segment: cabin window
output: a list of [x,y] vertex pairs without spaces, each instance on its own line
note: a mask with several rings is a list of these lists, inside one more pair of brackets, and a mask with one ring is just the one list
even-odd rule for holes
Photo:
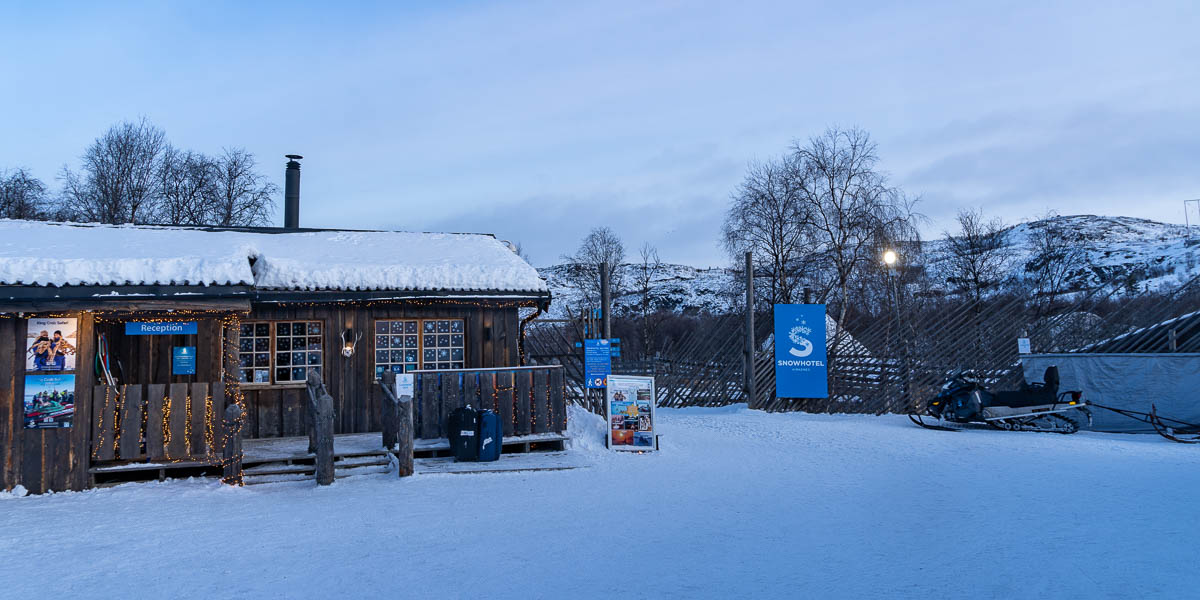
[[377,379],[386,369],[398,373],[421,369],[461,369],[465,367],[465,345],[464,332],[465,324],[462,319],[406,319],[402,320],[376,320],[375,325],[375,370]]
[[320,372],[323,361],[323,347],[322,324],[318,321],[263,321],[259,322],[242,322],[239,345],[239,358],[242,384],[292,384],[305,382],[310,369]]

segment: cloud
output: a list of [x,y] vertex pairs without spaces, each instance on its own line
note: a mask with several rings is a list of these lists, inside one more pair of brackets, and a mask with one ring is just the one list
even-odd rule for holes
[[923,195],[921,210],[937,224],[947,223],[959,207],[978,207],[1013,222],[1054,209],[1063,214],[1119,214],[1172,222],[1182,221],[1182,200],[1200,193],[1200,171],[1193,160],[1200,155],[1200,119],[1193,110],[1169,109],[1122,110],[1101,104],[1060,111],[1034,114],[1002,113],[947,125],[909,145],[920,147],[927,158],[896,178],[906,189]]

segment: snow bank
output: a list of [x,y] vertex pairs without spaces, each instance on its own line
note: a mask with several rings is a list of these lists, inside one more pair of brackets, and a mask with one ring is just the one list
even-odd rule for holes
[[568,429],[567,434],[571,439],[571,449],[586,452],[608,452],[606,446],[607,432],[604,418],[589,411],[571,402],[568,406]]
[[160,227],[89,225],[0,220],[0,285],[252,285],[265,289],[342,290],[547,291],[546,284],[532,267],[491,235],[396,232],[345,232],[255,233]]

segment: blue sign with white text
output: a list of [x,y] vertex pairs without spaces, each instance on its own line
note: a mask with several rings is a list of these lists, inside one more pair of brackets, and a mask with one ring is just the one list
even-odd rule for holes
[[196,335],[198,331],[198,327],[196,322],[126,322],[125,335]]
[[826,331],[826,306],[822,304],[775,304],[774,309],[774,324],[776,387],[776,396],[783,398],[828,398]]
[[605,388],[607,384],[607,378],[611,371],[611,342],[607,339],[586,339],[584,343],[585,355],[584,359],[585,375],[585,388]]
[[174,347],[172,358],[172,375],[196,375],[196,347]]

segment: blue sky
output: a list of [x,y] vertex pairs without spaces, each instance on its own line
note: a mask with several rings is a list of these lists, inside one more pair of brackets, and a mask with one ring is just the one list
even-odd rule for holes
[[1045,212],[1121,214],[1182,223],[1184,199],[1200,196],[1200,3],[803,3],[799,2],[677,3],[239,3],[66,4],[0,5],[0,168],[27,167],[48,183],[111,123],[145,115],[181,147],[215,153],[225,146],[243,146],[257,155],[264,172],[282,184],[283,153],[303,153],[302,224],[307,226],[485,231],[522,243],[537,265],[552,263],[595,225],[613,226],[631,251],[650,240],[668,261],[701,265],[726,264],[717,239],[727,200],[751,160],[770,158],[830,125],[859,126],[871,132],[892,182],[921,197],[927,236],[941,233],[959,207],[980,207],[1013,223]]

